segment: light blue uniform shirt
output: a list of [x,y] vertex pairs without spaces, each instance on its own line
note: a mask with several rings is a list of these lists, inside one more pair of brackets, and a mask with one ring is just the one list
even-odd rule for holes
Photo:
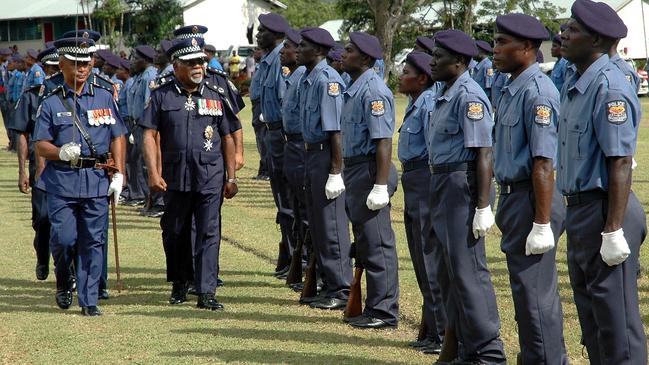
[[209,62],[208,66],[215,69],[222,71],[224,71],[222,66],[216,57],[213,57]]
[[492,117],[492,110],[491,105],[484,91],[470,76],[467,70],[455,82],[450,88],[440,88],[435,96],[435,106],[433,111],[430,115],[427,143],[429,155],[429,164],[433,165],[455,163],[475,160],[476,152],[471,148],[492,147],[492,132],[494,124]]
[[10,91],[11,101],[15,103],[20,97],[22,93],[22,88],[25,77],[25,73],[21,71],[14,71],[13,77],[10,78]]
[[472,77],[485,92],[485,93],[489,94],[489,90],[492,86],[494,73],[493,69],[492,62],[487,56],[479,62],[478,62],[473,73]]
[[559,165],[557,169],[557,185],[564,195],[569,195],[598,188],[608,191],[608,171],[606,158],[618,156],[634,156],[638,130],[641,117],[641,109],[635,90],[622,73],[609,59],[606,54],[598,59],[581,75],[576,71],[571,78],[566,80],[561,98],[559,129]]
[[259,70],[258,69],[260,79],[259,82],[261,86],[260,90],[261,108],[265,123],[275,123],[281,121],[282,116],[281,105],[281,99],[284,92],[285,85],[283,80],[279,53],[284,44],[279,44],[274,50],[270,52],[262,58]]
[[560,58],[555,64],[551,72],[550,78],[558,90],[561,91],[566,78],[566,69],[569,62],[564,58]]
[[341,122],[342,144],[344,158],[362,155],[374,154],[376,149],[376,139],[392,138],[395,126],[394,96],[380,76],[375,73],[373,69],[368,69],[344,91],[344,101]]
[[637,93],[639,89],[640,85],[640,78],[636,70],[628,63],[624,59],[623,60],[619,54],[616,54],[612,57],[610,57],[610,61],[620,69],[625,76],[628,82],[630,82],[634,87]]
[[157,69],[153,66],[149,66],[138,76],[137,76],[132,87],[133,99],[128,101],[129,108],[129,112],[134,119],[138,120],[142,117],[144,109],[150,96],[151,89],[155,87],[155,80],[157,73]]
[[302,123],[302,132],[305,143],[318,143],[329,140],[329,132],[337,132],[341,130],[341,120],[343,100],[342,93],[344,89],[343,83],[339,74],[327,64],[326,60],[322,60],[309,72],[304,73],[300,82],[299,93],[300,118]]
[[302,125],[300,117],[300,107],[298,91],[301,79],[306,70],[306,66],[300,66],[293,71],[289,76],[285,78],[286,87],[286,91],[284,95],[282,107],[283,125],[284,132],[288,134],[302,134]]
[[132,80],[131,83],[126,89],[127,96],[128,114],[131,118],[134,118],[134,114],[133,105],[135,105],[136,89],[140,81],[138,80],[141,78],[141,74],[136,74],[128,80]]
[[249,92],[249,94],[251,101],[255,101],[259,99],[261,96],[261,88],[260,79],[259,64],[257,64],[256,69],[251,78]]
[[118,94],[118,101],[119,113],[123,120],[130,115],[128,109],[128,94],[129,90],[132,86],[135,78],[128,78],[120,90]]
[[507,81],[509,80],[511,74],[506,73],[502,73],[496,70],[494,77],[492,85],[490,92],[490,98],[493,108],[497,109],[498,100],[500,99],[502,89]]
[[427,89],[419,95],[415,101],[410,103],[406,110],[404,120],[399,130],[398,155],[400,162],[404,163],[410,161],[427,159],[428,155],[426,143],[426,136],[428,129],[428,122],[431,114],[434,108],[434,93],[431,89]]
[[36,63],[30,69],[27,73],[25,78],[24,78],[22,86],[21,93],[30,88],[34,86],[43,84],[45,77],[45,73],[41,66]]
[[467,70],[469,73],[471,77],[473,77],[476,67],[478,64],[478,63],[475,59],[471,59],[468,66]]
[[341,76],[342,79],[344,83],[345,88],[349,87],[349,86],[351,83],[352,82],[351,77],[348,73],[344,72]]
[[374,64],[373,68],[375,72],[379,77],[383,79],[384,78],[385,64],[383,59],[377,59]]
[[498,182],[510,184],[531,179],[533,158],[542,157],[555,160],[557,152],[557,122],[559,115],[559,93],[552,81],[540,69],[538,64],[534,63],[519,75],[516,79],[508,80],[502,91],[496,110],[494,142],[494,174]]

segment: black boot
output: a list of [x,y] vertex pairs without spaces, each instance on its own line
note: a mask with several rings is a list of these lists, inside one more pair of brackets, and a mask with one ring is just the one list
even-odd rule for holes
[[173,305],[180,304],[187,301],[187,286],[185,282],[178,281],[174,283],[173,281],[171,294],[169,299],[169,303]]
[[224,306],[217,301],[214,294],[199,294],[197,305],[197,308],[213,310],[223,310]]

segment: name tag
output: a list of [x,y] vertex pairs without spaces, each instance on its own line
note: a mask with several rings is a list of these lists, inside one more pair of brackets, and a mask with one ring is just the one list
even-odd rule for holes
[[200,115],[219,116],[223,116],[222,104],[220,100],[204,99],[199,99],[197,105],[198,103],[198,114]]
[[88,121],[91,126],[114,125],[116,122],[112,114],[112,109],[96,109],[95,110],[91,110],[87,111]]
[[57,112],[56,115],[58,117],[72,117],[72,113],[70,112]]

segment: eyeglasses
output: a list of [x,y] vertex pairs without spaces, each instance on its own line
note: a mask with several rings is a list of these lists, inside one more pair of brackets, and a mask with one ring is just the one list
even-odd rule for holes
[[184,66],[189,67],[193,67],[197,65],[202,65],[207,62],[205,59],[206,58],[194,58],[196,59],[182,60],[178,60],[179,63]]

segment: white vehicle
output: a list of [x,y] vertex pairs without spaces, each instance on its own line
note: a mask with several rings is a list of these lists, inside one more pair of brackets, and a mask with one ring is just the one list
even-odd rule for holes
[[408,54],[413,51],[413,48],[404,48],[394,56],[394,71],[396,75],[400,75],[403,70],[404,65]]

